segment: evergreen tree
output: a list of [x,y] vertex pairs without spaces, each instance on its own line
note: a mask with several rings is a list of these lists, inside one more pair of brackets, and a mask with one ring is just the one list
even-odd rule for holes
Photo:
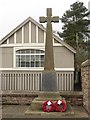
[[63,15],[61,19],[62,24],[63,22],[63,26],[62,28],[63,32],[62,33],[58,32],[59,36],[63,38],[63,40],[76,49],[75,62],[75,79],[76,83],[80,83],[79,75],[81,67],[81,63],[87,59],[90,58],[90,53],[89,55],[90,48],[89,43],[90,45],[90,41],[87,42],[85,39],[88,39],[86,38],[90,37],[90,29],[89,31],[88,27],[90,23],[90,20],[88,20],[88,16],[90,13],[87,8],[83,5],[83,2],[78,2],[80,1],[73,3],[70,7],[70,9],[66,11]]
[[59,36],[62,37],[63,37],[64,41],[71,45],[72,46],[76,49],[80,46],[78,45],[82,45],[84,42],[85,36],[89,37],[90,30],[89,32],[88,27],[89,23],[90,25],[90,20],[88,20],[87,16],[90,14],[87,9],[83,4],[83,2],[79,2],[79,1],[74,3],[70,6],[70,10],[67,10],[63,15],[61,19],[62,23],[64,24],[62,28],[63,32],[62,33],[58,32]]

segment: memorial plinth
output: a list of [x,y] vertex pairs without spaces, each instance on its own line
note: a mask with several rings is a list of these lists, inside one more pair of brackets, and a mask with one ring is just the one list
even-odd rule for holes
[[37,95],[39,96],[33,100],[31,104],[31,110],[33,111],[38,110],[42,110],[43,112],[42,104],[43,106],[43,104],[46,100],[50,100],[54,102],[55,102],[57,98],[57,100],[61,100],[64,99],[60,96],[59,92],[41,92]]
[[53,104],[56,100],[60,100],[65,99],[61,97],[59,93],[60,92],[40,92],[38,96],[38,97],[33,100],[31,105],[25,113],[25,115],[28,115],[32,117],[33,115],[33,117],[48,118],[52,118],[50,117],[55,118],[56,118],[60,117],[58,118],[66,116],[74,115],[74,113],[71,106],[68,104],[67,103],[67,108],[65,112],[44,112],[42,106],[43,102],[47,100],[49,100],[53,101]]

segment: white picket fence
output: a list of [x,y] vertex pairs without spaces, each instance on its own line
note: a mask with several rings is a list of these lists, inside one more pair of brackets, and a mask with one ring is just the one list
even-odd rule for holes
[[[23,90],[36,91],[40,91],[42,90],[41,85],[42,87],[42,72],[24,72],[26,73],[22,72],[23,73],[19,72],[21,73],[17,72],[18,73],[10,72],[3,72],[1,73],[0,74],[0,90]],[[72,72],[56,72],[57,76],[57,86],[59,91],[73,91],[74,89],[74,73]]]

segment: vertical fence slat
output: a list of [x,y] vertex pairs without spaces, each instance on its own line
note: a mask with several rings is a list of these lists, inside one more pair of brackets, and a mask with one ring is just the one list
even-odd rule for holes
[[28,78],[27,83],[28,87],[27,89],[28,91],[30,87],[29,86],[29,74],[27,74],[27,80]]
[[16,74],[14,74],[14,90],[16,90]]
[[11,83],[12,75],[10,73],[10,79],[9,77],[10,83],[10,91],[11,89]]
[[66,72],[64,75],[64,91],[66,91]]
[[62,75],[61,79],[62,77],[62,92],[64,90],[63,87],[63,83],[64,79],[63,81],[64,76],[63,78],[63,73],[60,75]]
[[32,90],[32,78],[31,74],[29,74],[29,78],[30,86],[30,90]]
[[22,74],[22,90],[24,90],[24,74]]
[[1,78],[2,80],[1,76],[1,72],[0,75],[0,91],[1,89]]
[[6,89],[6,73],[5,76],[5,80],[4,78],[5,84],[5,91]]
[[39,92],[39,76],[37,72],[37,89]]
[[70,85],[69,80],[69,72],[67,75],[67,91],[69,91],[69,83]]
[[34,74],[33,72],[32,77],[33,87],[33,91],[35,87],[34,84],[35,79],[34,78]]
[[72,92],[74,89],[74,77],[72,72]]
[[70,81],[69,79],[70,83],[70,92],[71,90],[71,73],[70,76]]
[[21,90],[21,74],[19,74],[19,90]]
[[60,90],[61,92],[62,88],[62,80],[61,73],[59,73],[59,80],[58,78],[59,82],[59,86],[58,90]]

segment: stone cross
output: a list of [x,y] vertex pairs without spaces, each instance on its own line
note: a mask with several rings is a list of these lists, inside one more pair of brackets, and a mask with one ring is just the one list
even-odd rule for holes
[[43,23],[47,22],[46,31],[46,37],[45,52],[45,59],[44,70],[54,70],[54,63],[53,48],[53,42],[52,27],[52,22],[59,22],[59,17],[57,16],[52,17],[52,9],[51,8],[47,8],[47,17],[40,17],[40,20],[38,20],[42,23]]
[[46,31],[46,36],[45,51],[45,59],[44,70],[42,74],[42,91],[57,91],[57,86],[56,73],[54,69],[54,62],[53,47],[53,39],[52,26],[52,22],[59,22],[59,18],[58,16],[54,17],[52,17],[52,10],[51,8],[47,8],[47,17],[40,17],[40,22],[43,23],[47,22]]

